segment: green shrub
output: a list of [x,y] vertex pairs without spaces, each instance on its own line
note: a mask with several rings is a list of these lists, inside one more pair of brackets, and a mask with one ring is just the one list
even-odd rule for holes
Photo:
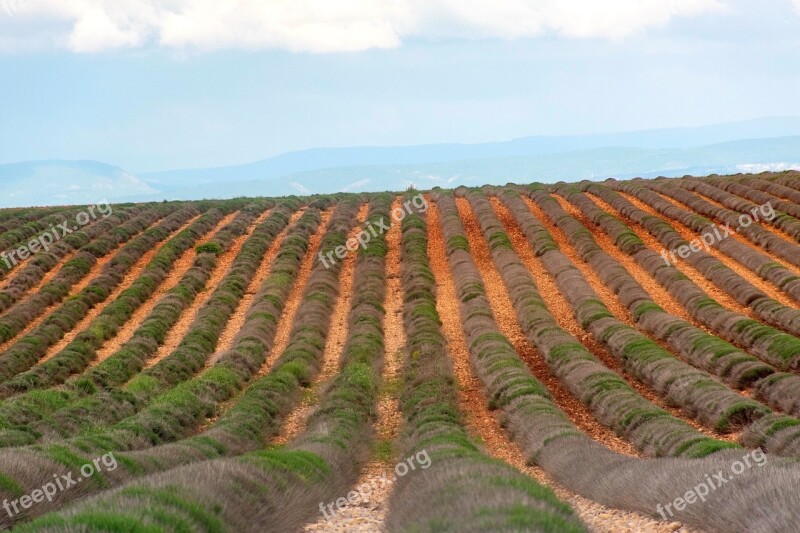
[[215,242],[213,243],[209,242],[197,246],[195,251],[199,254],[208,253],[212,254],[216,256],[220,256],[224,251],[224,247],[220,244]]

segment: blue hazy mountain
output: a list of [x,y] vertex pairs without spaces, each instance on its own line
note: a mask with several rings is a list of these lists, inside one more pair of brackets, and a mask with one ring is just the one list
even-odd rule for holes
[[[436,186],[452,187],[458,184],[471,185],[540,182],[575,181],[590,179],[621,178],[721,174],[771,170],[800,169],[800,136],[767,139],[742,140],[684,149],[600,148],[542,155],[468,159],[442,162],[392,165],[363,165],[327,168],[287,174],[268,179],[200,183],[189,186],[178,183],[171,188],[159,189],[169,199],[212,197],[252,196],[276,196],[296,194],[393,190],[402,190],[411,185],[424,189]],[[159,184],[150,182],[153,187],[160,188]]]
[[94,161],[81,161],[47,160],[0,165],[0,183],[2,187],[0,206],[7,207],[42,205],[66,205],[95,203],[103,201],[119,201],[124,197],[136,197],[154,194],[156,190],[138,178],[118,167]]
[[213,168],[173,170],[139,175],[147,182],[167,189],[190,184],[195,185],[222,181],[235,182],[265,180],[308,171],[356,166],[407,165],[422,165],[455,161],[509,157],[538,156],[602,148],[617,147],[649,149],[677,149],[703,146],[744,139],[754,139],[800,135],[800,117],[776,117],[700,127],[659,129],[610,134],[561,136],[533,136],[506,141],[474,144],[439,144],[397,147],[320,148],[288,153],[248,164]]
[[0,165],[1,206],[89,203],[105,199],[116,202],[174,199],[227,198],[238,196],[275,196],[318,193],[399,190],[411,185],[421,188],[541,181],[548,182],[594,179],[719,174],[800,168],[800,118],[776,118],[697,128],[682,128],[603,135],[557,137],[531,137],[504,142],[469,145],[447,144],[404,147],[379,147],[316,149],[290,153],[250,164],[227,167],[168,171],[135,176],[118,167],[91,161],[41,161]]

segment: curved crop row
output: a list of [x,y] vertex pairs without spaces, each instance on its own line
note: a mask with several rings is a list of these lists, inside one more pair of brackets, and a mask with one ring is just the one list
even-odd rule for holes
[[[551,371],[563,381],[576,398],[589,408],[597,420],[621,434],[639,449],[651,455],[703,455],[732,445],[709,438],[639,395],[623,378],[606,367],[589,351],[569,333],[560,328],[546,307],[530,274],[518,259],[508,238],[487,200],[483,198],[483,209],[477,214],[478,222],[489,246],[492,257],[510,294],[514,295],[512,302],[523,331],[542,353]],[[565,261],[548,233],[547,242],[539,246],[539,256],[546,268],[556,270]],[[464,234],[460,221],[450,217],[458,214],[450,197],[439,198],[443,219],[451,218],[451,239]],[[611,318],[607,311],[596,318]]]
[[[163,305],[157,306],[152,317],[146,321],[131,341],[86,374],[69,381],[62,391],[32,391],[22,396],[7,400],[8,408],[0,407],[2,413],[6,415],[1,442],[7,445],[21,444],[42,436],[71,436],[80,429],[99,422],[107,410],[114,421],[127,416],[125,409],[132,409],[136,404],[134,395],[116,387],[123,384],[143,369],[147,357],[152,356],[181,312],[203,287],[217,262],[216,252],[230,248],[234,238],[242,238],[258,217],[266,216],[264,204],[256,203],[240,212],[234,221],[215,235],[210,242],[214,251],[200,253],[195,264],[172,294],[168,294]],[[205,244],[201,249],[209,248]]]
[[[301,223],[298,231],[282,243],[284,253],[280,263],[283,271],[270,278],[271,283],[262,287],[252,311],[255,318],[243,328],[236,345],[225,361],[221,361],[216,372],[209,371],[204,374],[208,381],[219,378],[218,387],[231,387],[231,374],[249,375],[254,363],[247,358],[263,358],[270,340],[271,323],[277,321],[268,311],[274,311],[275,301],[280,294],[289,289],[282,286],[282,279],[288,274],[292,263],[297,263],[298,247],[300,256],[306,243],[302,240],[314,229],[320,218],[315,208]],[[15,463],[19,457],[28,454],[39,458],[30,464],[25,473],[18,478],[22,484],[46,475],[41,465],[53,461],[60,464],[59,469],[70,464],[64,457],[88,456],[93,448],[110,450],[109,446],[127,430],[133,430],[135,420],[128,420],[126,424],[119,424],[116,432],[110,430],[62,444],[9,450],[5,450],[0,458],[0,463],[6,465]],[[183,435],[180,419],[170,418],[170,414],[176,414],[175,405],[160,397],[143,412],[148,416],[139,416],[140,438],[146,438],[148,424],[152,435],[162,434],[165,441]],[[150,472],[163,470],[169,460],[179,461],[179,457],[164,450],[164,460],[159,460],[158,448],[152,448],[153,453],[140,458],[141,465],[130,456],[119,454],[122,467],[111,475],[111,482],[118,483]],[[188,443],[183,450],[183,463],[202,460],[211,440],[206,437],[199,437]],[[61,497],[61,503],[101,489],[108,485],[106,480],[101,483],[89,484]],[[208,407],[200,397],[184,416],[190,416],[199,413],[204,417],[209,415]],[[271,228],[282,219],[286,222],[292,209],[278,207],[272,217]],[[46,505],[33,510],[32,514],[38,514],[50,508]],[[175,424],[171,429],[177,434],[167,435],[170,421]],[[168,399],[181,400],[185,395],[175,394]]]
[[[574,309],[576,317],[584,329],[608,347],[630,373],[643,383],[653,388],[671,404],[679,406],[690,416],[697,418],[705,425],[721,432],[730,431],[769,412],[767,408],[732,391],[703,371],[697,370],[677,358],[652,340],[616,318],[601,300],[578,269],[559,250],[553,249],[542,255],[542,262]],[[497,221],[487,200],[480,193],[473,193],[468,196],[477,216],[484,219],[484,231],[496,230]],[[540,248],[554,243],[548,232],[544,230],[533,233],[539,241],[531,241],[532,248]],[[537,224],[535,219],[526,222]]]
[[[719,338],[712,335],[684,320],[668,313],[654,302],[650,296],[625,268],[602,250],[585,226],[564,212],[558,203],[542,191],[532,190],[530,194],[565,234],[582,257],[596,272],[606,285],[612,289],[640,327],[656,338],[668,343],[673,350],[696,367],[712,373],[734,386],[741,388],[755,383],[755,397],[773,407],[793,415],[800,415],[800,376],[781,372]],[[506,192],[503,199],[513,210],[531,240],[535,240],[539,225],[531,222],[530,214],[514,195]]]
[[[753,188],[734,180],[722,180],[714,178],[683,180],[682,184],[691,190],[695,189],[712,197],[721,198],[720,202],[731,207],[741,213],[749,213],[760,205],[771,205],[775,212],[775,216],[765,221],[791,236],[796,240],[800,240],[800,221],[796,218],[800,212],[800,206],[783,200],[773,195]],[[719,189],[730,195],[716,193],[712,188]],[[707,185],[713,187],[708,189]]]
[[[546,212],[568,231],[575,246],[586,256],[587,260],[620,296],[629,308],[633,316],[643,328],[688,354],[687,358],[698,366],[706,366],[723,374],[726,366],[710,358],[717,350],[721,354],[719,359],[732,366],[739,380],[743,375],[743,369],[758,370],[755,376],[763,376],[755,383],[753,397],[794,416],[798,411],[798,390],[800,376],[779,372],[773,368],[737,355],[738,351],[726,343],[665,312],[651,301],[649,296],[621,266],[600,250],[585,227],[564,213],[559,204],[542,191],[534,189],[532,194],[540,204],[547,207]],[[656,357],[660,352],[664,357],[670,354],[657,350],[649,341],[631,344],[630,350],[619,352],[622,358],[634,360],[636,365],[649,365],[658,389],[672,388],[679,405],[687,403],[686,395],[695,399],[689,411],[706,417],[706,423],[714,422],[716,430],[729,430],[738,425],[748,424],[739,440],[743,445],[754,448],[760,447],[776,455],[791,456],[800,454],[800,420],[793,417],[774,413],[763,406],[729,391],[683,364]],[[546,246],[549,241],[536,234],[542,229],[536,220],[532,223],[518,207],[519,218],[525,221],[531,240]],[[600,323],[608,321],[602,311],[592,310],[597,304],[589,299],[586,314]],[[573,279],[563,285],[573,293],[581,282]],[[670,366],[676,379],[670,383],[668,378]],[[794,428],[774,434],[776,428]],[[506,201],[513,202],[513,197],[506,193]],[[636,369],[633,374],[640,373],[643,369]],[[620,331],[612,331],[612,335],[618,335]],[[714,416],[708,419],[709,410]]]
[[[588,229],[572,216],[568,215],[557,201],[542,190],[531,187],[526,193],[565,234],[577,251],[626,307],[637,324],[654,337],[667,343],[693,365],[713,373],[737,388],[743,388],[762,376],[773,372],[774,368],[747,354],[726,341],[708,333],[687,321],[668,313],[653,301],[651,296],[629,271],[600,247]],[[533,219],[528,208],[513,195],[506,193],[503,198],[512,210],[530,242],[536,241],[541,228]]]
[[[800,212],[800,172],[693,179],[517,186],[430,192],[430,205],[417,205],[417,192],[118,205],[109,219],[99,219],[17,266],[17,275],[0,279],[0,527],[24,531],[503,531],[668,530],[683,526],[709,532],[788,531],[800,520],[800,437],[800,403],[800,338],[780,331],[799,327],[800,270],[785,257],[800,259],[800,247],[781,230],[742,222],[739,213],[689,187],[712,187],[730,206],[765,200],[784,213]],[[659,248],[680,246],[724,221],[740,224],[734,237],[674,268],[666,268]],[[78,209],[73,207],[0,211],[0,235],[48,217]],[[34,313],[10,339],[2,341],[2,325],[27,309]],[[17,354],[20,368],[1,372]],[[792,231],[791,217],[779,222]]]
[[[75,326],[88,310],[108,298],[111,293],[123,280],[125,275],[139,258],[157,243],[165,239],[198,213],[192,208],[186,208],[167,217],[157,226],[146,231],[141,235],[129,241],[102,270],[101,274],[91,281],[87,287],[61,305],[40,324],[0,356],[0,381],[4,381],[29,368],[53,345]],[[3,318],[12,321],[20,318],[13,310]]]
[[[800,310],[782,304],[769,297],[715,258],[701,249],[690,254],[685,260],[721,289],[736,298],[741,305],[745,306],[765,322],[778,327],[796,336],[800,334]],[[672,226],[660,219],[649,215],[635,206],[616,192],[591,185],[590,190],[608,202],[624,216],[645,227],[647,231],[655,236],[668,250],[688,244],[675,230]],[[558,192],[565,197],[576,192],[576,189],[561,187]],[[580,195],[576,195],[580,200]]]
[[[765,229],[759,223],[742,224],[741,214],[724,206],[715,205],[709,201],[694,194],[690,191],[681,187],[667,187],[661,180],[649,181],[634,181],[659,193],[669,197],[687,206],[694,211],[702,215],[719,221],[724,225],[730,226],[755,245],[763,248],[788,262],[795,267],[800,267],[800,245],[791,242]],[[712,188],[723,195],[730,196],[727,192]]]
[[[100,390],[122,385],[143,369],[146,361],[154,355],[183,312],[206,286],[212,272],[218,264],[218,255],[213,252],[201,252],[195,257],[193,265],[175,286],[162,297],[128,341],[101,363],[85,372],[68,380],[60,391],[33,391],[8,399],[0,405],[0,446],[8,446],[30,444],[43,435],[68,435],[73,424],[68,422],[86,410],[87,406],[78,404],[80,399],[95,394]],[[207,241],[208,247],[225,252],[236,237],[241,236],[263,210],[262,206],[246,207],[230,222]]]
[[0,385],[0,398],[35,389],[40,389],[62,382],[71,375],[82,371],[94,358],[98,349],[108,340],[116,336],[119,330],[131,317],[135,311],[153,295],[167,277],[177,259],[187,251],[204,235],[216,226],[225,213],[215,208],[203,215],[161,247],[139,277],[112,302],[104,308],[98,316],[62,350],[46,361],[25,372],[20,373]]
[[[749,426],[740,437],[740,442],[749,447],[763,447],[773,454],[789,456],[800,454],[800,421],[791,416],[779,414],[768,414]],[[796,413],[798,404],[797,391],[793,386],[800,384],[795,374],[779,372],[771,375],[762,373],[763,378],[756,383],[755,394],[757,398],[792,414]],[[732,330],[737,334],[742,335],[749,332],[755,340],[762,339],[769,349],[783,350],[796,358],[800,355],[800,351],[795,348],[797,339],[764,326],[754,326],[752,321],[727,311],[733,318],[733,326],[728,319],[728,328],[736,328],[736,321],[745,325],[741,328]],[[612,237],[617,234],[624,234],[628,227],[614,217],[600,210],[582,195],[572,194],[570,199],[574,205],[583,204],[586,208],[581,210],[595,221],[606,221],[605,229]],[[690,282],[679,277],[659,277],[653,274],[653,270],[649,270],[658,281],[668,287],[687,309],[694,311],[686,302],[691,302],[694,289],[690,286],[670,287],[669,280]],[[657,270],[664,266],[657,261],[642,261],[640,256],[644,253],[654,254],[646,249],[630,254],[647,270],[649,266]],[[717,321],[709,321],[709,326],[713,328],[724,322],[717,317]],[[728,330],[722,329],[723,335],[728,334],[736,341],[737,337]],[[702,312],[696,315],[702,321]],[[783,395],[783,391],[788,391],[787,397]],[[589,214],[596,211],[597,217]],[[715,303],[713,308],[722,307]],[[621,250],[626,251],[625,247],[619,246]]]
[[0,210],[0,233],[5,233],[31,222],[34,222],[47,216],[60,213],[66,209],[62,206],[54,207],[42,207],[20,208],[7,208]]
[[[378,389],[380,363],[383,355],[382,328],[382,305],[385,286],[384,243],[380,236],[372,239],[359,255],[355,283],[359,288],[353,299],[350,316],[350,330],[343,354],[341,371],[324,395],[303,434],[286,448],[267,449],[236,458],[214,460],[172,470],[166,475],[152,476],[55,515],[46,516],[30,525],[38,528],[110,520],[127,528],[159,524],[181,529],[198,530],[221,529],[223,523],[231,530],[248,528],[266,531],[284,531],[296,529],[319,511],[318,503],[346,492],[357,476],[360,463],[369,447],[369,424]],[[240,488],[235,506],[225,498],[226,492]],[[389,201],[377,202],[373,212],[383,206],[387,220]]]
[[677,299],[695,319],[711,328],[721,336],[781,370],[795,369],[800,366],[800,339],[723,307],[673,266],[667,264],[659,254],[647,248],[627,224],[601,209],[590,199],[575,189],[562,189],[558,191],[613,239],[620,250],[632,257]]
[[[51,428],[66,436],[84,433],[99,422],[104,425],[102,436],[114,435],[119,447],[110,449],[124,449],[149,445],[145,434],[125,430],[138,424],[157,424],[159,419],[148,416],[159,407],[151,407],[151,403],[169,395],[176,386],[192,387],[190,378],[202,369],[215,350],[219,336],[242,297],[268,247],[286,225],[292,213],[300,206],[295,200],[284,200],[282,204],[270,212],[268,217],[255,228],[244,243],[230,269],[195,318],[190,332],[183,338],[178,348],[162,360],[138,373],[123,386],[110,388],[83,398],[76,404],[54,414]],[[96,437],[98,432],[87,432]],[[175,396],[182,397],[179,391]]]
[[[778,210],[785,212],[796,218],[800,215],[800,207],[794,199],[800,198],[793,189],[781,185],[777,183],[761,180],[748,175],[738,175],[727,178],[735,181],[740,185],[747,188],[742,190],[742,192],[748,192],[746,198],[759,203],[769,203]],[[791,198],[787,199],[781,196],[778,192],[788,194]],[[719,180],[709,180],[709,182],[716,184]],[[742,195],[732,190],[731,192]]]
[[777,181],[771,181],[769,173],[758,176],[753,176],[749,175],[741,178],[741,182],[746,184],[755,189],[761,190],[781,199],[796,203],[800,203],[800,192],[796,189],[789,187],[778,181],[776,177],[772,176],[772,179]]
[[[119,485],[149,474],[211,458],[236,455],[261,447],[264,440],[275,434],[278,418],[287,411],[296,399],[296,390],[304,377],[313,373],[313,361],[306,360],[312,367],[302,368],[297,353],[307,354],[312,332],[325,339],[330,298],[314,298],[306,301],[300,320],[304,321],[311,317],[322,319],[311,324],[316,330],[297,324],[292,353],[287,350],[284,358],[268,376],[253,382],[231,407],[208,428],[192,437],[175,442],[129,453],[117,453],[121,466],[110,477],[109,483]],[[264,360],[272,345],[278,320],[281,316],[285,299],[290,291],[301,262],[308,253],[309,237],[317,230],[320,220],[319,207],[325,207],[325,202],[315,202],[294,225],[281,243],[273,268],[262,284],[233,347],[221,357],[214,371],[207,371],[204,377],[206,384],[216,380],[217,387],[232,395],[234,380],[245,380]],[[184,404],[182,414],[177,403],[164,402],[157,408],[151,407],[154,426],[158,431],[182,433],[181,425],[189,425],[188,418],[209,416],[214,408],[209,409],[211,397],[195,397],[196,410]],[[330,247],[341,241],[336,235],[353,222],[355,205],[344,200],[334,216],[327,235]],[[309,295],[331,296],[330,278],[339,274],[333,267],[329,270],[318,267],[307,289]],[[64,494],[54,506],[103,490],[107,485],[84,485],[69,494]],[[3,460],[12,461],[16,451],[8,451]],[[38,514],[53,506],[41,506],[34,511]],[[80,454],[86,454],[87,446],[79,446]],[[170,395],[172,400],[181,400],[181,395]],[[32,469],[25,476],[25,480],[37,471]]]
[[[28,222],[21,226],[4,232],[0,236],[0,250],[4,251],[13,249],[20,245],[25,246],[29,240],[47,231],[52,231],[56,225],[73,220],[77,215],[84,210],[81,208],[67,208],[54,212],[34,221]],[[6,272],[13,268],[13,264],[10,266],[4,261],[0,263],[0,271]]]
[[[401,401],[405,422],[402,440],[404,458],[425,452],[430,458],[430,468],[412,470],[407,476],[398,479],[391,497],[387,527],[389,531],[451,531],[520,529],[546,531],[579,531],[583,529],[569,506],[558,500],[554,493],[511,467],[480,452],[465,430],[457,404],[456,385],[450,367],[436,307],[435,286],[427,255],[427,225],[424,217],[416,212],[403,220],[403,248],[404,320],[408,342]],[[455,486],[459,487],[458,492],[449,489]]]
[[[715,242],[713,246],[749,269],[763,279],[772,283],[800,303],[800,276],[756,249],[746,245],[734,238],[724,238]],[[688,210],[678,207],[649,189],[640,186],[632,182],[612,182],[610,187],[632,195],[666,217],[676,220],[699,234],[714,236],[714,225],[711,220]],[[600,185],[585,183],[586,190],[602,198],[616,208],[626,209],[625,214],[643,225],[657,238],[664,238],[671,233],[670,229],[657,221],[653,221],[642,212],[627,202],[623,202],[608,193],[606,188]],[[671,244],[669,249],[675,249],[675,245]]]
[[785,171],[785,172],[774,174],[767,174],[766,178],[769,182],[778,184],[787,188],[800,192],[800,178],[796,171]]
[[113,214],[77,231],[64,236],[46,251],[42,250],[31,256],[24,264],[20,264],[17,271],[13,275],[9,274],[0,284],[0,309],[7,309],[39,284],[43,283],[48,273],[60,264],[72,258],[81,248],[97,238],[104,235],[122,223],[141,213],[146,208],[142,207],[130,207],[125,209],[117,207]]
[[[697,448],[680,458],[641,459],[624,456],[609,450],[579,431],[551,401],[542,386],[529,375],[506,339],[497,333],[496,327],[491,339],[482,334],[485,350],[477,338],[469,345],[479,374],[494,404],[502,409],[507,418],[507,424],[530,460],[541,466],[561,484],[601,504],[656,516],[657,506],[684,494],[687,488],[696,485],[698,476],[714,474],[742,457],[741,450],[724,449],[726,445],[710,447],[700,442]],[[783,486],[800,481],[800,470],[793,460],[780,460],[776,458],[763,468],[755,469],[734,479],[703,502],[697,502],[683,511],[679,518],[682,522],[711,531],[781,530],[798,518],[791,500],[800,501],[800,496],[788,495],[779,499],[771,497]],[[471,262],[463,233],[458,231],[457,213],[450,213],[448,222],[442,219],[443,227],[450,226],[448,245],[452,268],[465,306],[481,297],[483,291],[480,277]],[[487,321],[492,314],[478,306],[465,314],[468,320]],[[552,343],[553,328],[544,324],[539,334],[543,348]],[[529,312],[539,313],[538,306],[530,305]],[[704,455],[704,458],[686,458],[686,455]]]
[[[104,230],[94,239],[81,243],[75,254],[70,259],[60,266],[58,271],[49,282],[39,287],[36,296],[42,292],[51,293],[57,298],[46,301],[46,305],[51,305],[67,295],[71,287],[86,275],[97,261],[140,232],[167,215],[167,211],[160,211],[155,207],[147,209],[126,211],[118,211],[108,219],[91,227]],[[44,280],[45,272],[39,272],[37,265],[42,258],[46,258],[47,254],[38,253],[0,292],[0,312],[5,313],[16,305],[29,290]],[[53,267],[47,261],[42,268]],[[39,279],[27,282],[28,277]],[[60,285],[52,284],[58,280]],[[82,232],[78,237],[87,235]],[[73,235],[65,237],[65,241]],[[19,282],[14,281],[19,277]]]
[[77,255],[61,267],[57,275],[34,294],[10,307],[0,318],[0,344],[12,339],[30,322],[44,313],[48,308],[61,302],[70,294],[73,285],[89,274],[98,260],[109,255],[122,245],[130,242],[151,226],[173,212],[173,219],[177,214],[174,209],[154,208],[114,228],[108,233],[82,247]]
[[[642,306],[642,301],[628,299],[628,305],[640,325],[659,338],[668,342],[694,365],[713,373],[737,387],[742,387],[755,382],[754,397],[779,410],[794,416],[800,416],[800,375],[778,371],[773,367],[760,362],[724,341],[692,326],[679,318],[668,315],[658,306]],[[621,190],[629,191],[642,199],[665,208],[664,213],[669,212],[665,206],[675,207],[650,191],[628,183],[620,183],[615,186]],[[594,269],[611,283],[626,276],[624,269],[616,271],[621,273],[612,275],[609,268],[620,269],[619,265],[613,266],[605,265]],[[588,190],[615,205],[614,198],[610,196],[600,187],[589,185]],[[582,238],[586,242],[586,234],[564,230],[573,238]],[[678,339],[691,332],[692,338]],[[590,235],[592,249],[598,249]],[[773,270],[785,270],[777,264]],[[685,212],[690,216],[701,217]]]

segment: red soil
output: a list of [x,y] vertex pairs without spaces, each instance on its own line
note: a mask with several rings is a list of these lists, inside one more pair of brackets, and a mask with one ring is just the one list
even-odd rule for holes
[[[178,258],[168,276],[147,302],[134,312],[130,320],[121,327],[116,336],[106,342],[97,352],[97,356],[90,366],[96,366],[118,350],[133,337],[135,332],[149,315],[164,295],[177,286],[181,279],[193,266],[196,256],[195,249],[191,248]],[[212,235],[233,221],[239,212],[234,212],[223,218],[208,234]]]
[[[544,212],[536,206],[535,216],[549,232],[560,249],[583,275],[602,301],[618,321],[638,329],[629,312],[589,265],[583,261],[578,253],[570,244],[565,234],[547,218]],[[691,418],[686,418],[680,408],[668,406],[655,391],[622,368],[619,360],[610,353],[605,346],[591,336],[586,342],[581,341],[606,366],[620,375],[642,396],[655,405],[671,413],[674,417],[679,418],[699,431],[719,439],[728,439],[731,435],[715,434]],[[521,261],[540,285],[543,278],[550,277],[538,259],[513,215],[499,199],[492,197],[491,202],[509,237]],[[571,328],[581,328],[573,313],[568,324]],[[565,304],[569,304],[556,285],[557,298],[562,298]],[[652,339],[679,359],[669,348],[656,339]],[[559,322],[562,327],[566,325]]]
[[[765,293],[769,297],[787,306],[791,306],[796,305],[794,301],[769,282],[765,281],[751,270],[727,256],[718,249],[712,246],[708,252],[725,265],[745,279],[754,286]],[[690,228],[675,220],[669,220],[671,224],[675,229],[685,240],[690,241],[698,237],[699,233],[695,232]],[[625,193],[619,193],[638,208],[656,217],[666,220],[664,216],[660,215],[657,211],[648,205],[634,197]]]
[[145,253],[132,267],[121,282],[105,301],[91,309],[76,325],[73,329],[69,332],[56,344],[50,348],[40,362],[47,361],[69,345],[77,336],[81,332],[88,328],[94,319],[98,317],[107,306],[117,298],[135,282],[142,274],[147,266],[153,259],[162,247],[168,243],[168,241],[183,231],[196,221],[199,216],[193,218],[171,234],[154,248]]
[[267,210],[254,221],[243,235],[237,237],[227,251],[220,256],[206,286],[206,290],[196,298],[192,305],[183,311],[178,321],[170,331],[164,343],[153,358],[146,363],[145,368],[149,368],[174,351],[188,332],[198,312],[210,298],[229,270],[245,242],[256,228],[260,224],[270,215],[271,210]]
[[[105,266],[114,258],[121,247],[118,247],[95,262],[86,276],[77,283],[72,286],[68,295],[63,300],[52,305],[45,309],[39,317],[33,320],[13,338],[0,345],[0,352],[7,350],[11,345],[29,333],[37,327],[55,310],[65,301],[71,297],[79,293],[91,283],[102,271]],[[39,284],[26,293],[30,295],[38,293],[40,289],[56,275],[58,269],[53,269]],[[123,284],[128,280],[127,276]]]
[[[758,251],[770,257],[770,259],[780,264],[797,275],[800,275],[800,269],[766,249],[752,242],[740,233],[732,233],[730,237],[747,246],[752,247]],[[659,194],[661,198],[671,203],[677,207],[693,212],[692,208],[666,195]],[[709,198],[704,198],[704,200],[720,208],[727,209],[725,206]],[[795,240],[789,238],[792,242]]]
[[[291,412],[284,422],[280,434],[272,441],[276,445],[283,445],[291,441],[305,429],[307,420],[319,396],[328,382],[334,378],[338,370],[342,353],[346,342],[349,328],[348,319],[352,301],[357,253],[348,253],[344,259],[341,268],[339,282],[339,297],[334,305],[329,329],[322,358],[322,366],[303,400],[300,405]],[[355,238],[367,216],[369,208],[369,204],[362,204],[357,215],[358,222],[348,235],[348,241]]]
[[[728,309],[746,316],[755,320],[759,320],[748,307],[741,305],[731,296],[706,279],[700,272],[684,260],[679,258],[677,262],[672,265],[685,275],[713,299]],[[621,216],[613,207],[597,197],[591,199],[604,211],[616,215],[627,223],[635,234],[643,241],[646,246],[659,254],[663,249],[659,241],[638,224]]]
[[329,209],[320,213],[320,223],[318,229],[309,239],[308,251],[301,262],[295,282],[288,295],[276,332],[272,348],[259,374],[261,377],[268,373],[272,366],[288,345],[295,316],[300,305],[309,279],[330,219],[334,209]]
[[[437,294],[437,309],[442,321],[443,332],[454,367],[455,376],[459,385],[459,406],[469,432],[480,439],[484,453],[508,464],[554,490],[561,499],[570,503],[583,521],[591,525],[594,531],[620,531],[620,523],[639,531],[668,532],[679,529],[681,524],[658,522],[638,514],[604,507],[559,486],[539,467],[530,465],[527,459],[502,426],[496,414],[489,410],[479,379],[473,372],[463,330],[459,319],[460,309],[456,288],[447,260],[444,242],[441,231],[437,206],[429,199],[428,220],[428,253],[436,282]],[[549,375],[546,366],[543,370],[541,363],[534,372],[541,381],[548,383],[539,374]]]
[[236,336],[244,324],[249,310],[261,285],[269,276],[272,270],[274,261],[286,236],[291,228],[304,213],[306,209],[301,209],[292,214],[287,225],[273,241],[263,258],[256,273],[248,286],[244,295],[220,337],[215,356],[210,359],[208,365],[213,364],[223,352],[233,347]]

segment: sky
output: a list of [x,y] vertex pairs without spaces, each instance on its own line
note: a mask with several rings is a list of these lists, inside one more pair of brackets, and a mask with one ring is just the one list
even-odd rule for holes
[[45,159],[91,159],[118,165],[132,172],[228,165],[253,161],[292,150],[324,146],[398,145],[502,140],[531,135],[598,133],[664,127],[702,125],[768,116],[800,116],[800,0],[427,0],[0,0],[0,163]]

